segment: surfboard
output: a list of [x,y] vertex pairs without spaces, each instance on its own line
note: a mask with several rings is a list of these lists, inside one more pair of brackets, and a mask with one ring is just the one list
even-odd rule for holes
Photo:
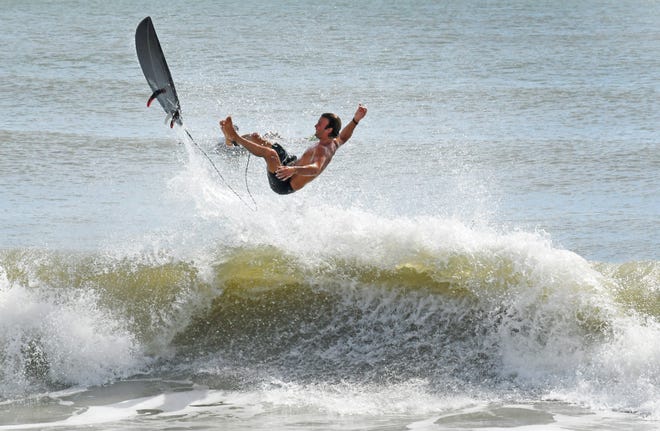
[[158,100],[170,120],[170,128],[176,124],[182,127],[191,142],[209,162],[215,171],[228,188],[249,208],[256,211],[256,202],[248,189],[246,176],[246,189],[252,200],[254,208],[243,199],[226,180],[214,162],[206,152],[193,138],[187,128],[183,126],[183,121],[181,115],[181,109],[174,83],[151,18],[147,16],[138,24],[135,35],[135,41],[137,56],[144,75],[152,91],[151,95],[147,102],[148,108],[154,100]]
[[150,106],[154,99],[158,100],[170,120],[170,128],[176,123],[182,127],[181,109],[174,83],[153,24],[152,19],[148,16],[141,21],[136,29],[135,38],[135,42],[138,59],[145,77],[153,93],[147,102],[147,106]]

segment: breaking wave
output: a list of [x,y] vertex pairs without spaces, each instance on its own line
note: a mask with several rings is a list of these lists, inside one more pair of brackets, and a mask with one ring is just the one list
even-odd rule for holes
[[173,257],[162,252],[122,256],[31,250],[0,251],[0,398],[8,399],[65,387],[97,385],[139,374],[191,372],[217,385],[248,385],[274,378],[311,384],[322,382],[350,382],[358,384],[396,384],[422,379],[438,393],[512,392],[658,415],[660,347],[654,342],[660,334],[660,274],[658,262],[591,263],[573,253],[555,247],[540,234],[479,232],[452,221],[406,219],[379,235],[377,221],[321,240],[323,246],[286,247],[279,243],[223,245],[201,259]]

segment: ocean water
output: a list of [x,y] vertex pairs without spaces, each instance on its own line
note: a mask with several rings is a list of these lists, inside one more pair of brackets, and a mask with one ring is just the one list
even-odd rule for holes
[[[447,430],[658,429],[660,420],[660,7],[657,2],[421,1],[411,4],[389,1],[196,2],[192,3],[0,1],[0,397],[0,429]],[[370,111],[321,176],[293,196],[277,196],[268,189],[263,162],[223,148],[217,121],[230,113],[243,132],[269,133],[295,154],[309,144],[318,115],[331,110],[348,122],[360,102]],[[192,142],[180,128],[169,129],[160,106],[145,107],[150,91],[135,56],[134,31],[148,14],[152,18],[173,75]],[[194,144],[208,154],[222,178]]]

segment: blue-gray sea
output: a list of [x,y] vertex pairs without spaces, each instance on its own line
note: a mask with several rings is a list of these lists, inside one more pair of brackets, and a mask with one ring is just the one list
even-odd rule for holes
[[[435,430],[651,430],[660,427],[660,2],[651,1],[281,1],[1,1],[0,13],[0,429]],[[319,114],[334,111],[347,123],[360,102],[370,111],[322,175],[293,196],[278,196],[269,190],[263,161],[224,147],[217,121],[231,114],[242,132],[267,134],[298,155],[310,144]],[[145,107],[151,92],[137,61],[134,37],[137,23],[151,15],[175,82],[188,135],[179,127],[170,130],[160,106]]]

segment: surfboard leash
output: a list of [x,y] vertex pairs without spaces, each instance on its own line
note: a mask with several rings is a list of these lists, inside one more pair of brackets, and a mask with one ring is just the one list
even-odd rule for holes
[[[256,212],[257,210],[257,205],[256,201],[251,193],[247,184],[247,165],[246,168],[245,179],[247,191],[253,203],[253,207],[248,204],[243,198],[229,183],[224,177],[211,158],[206,152],[193,138],[187,127],[184,126],[180,110],[177,105],[176,111],[168,112],[166,118],[165,122],[169,122],[170,128],[173,128],[175,124],[179,125],[185,132],[192,143],[208,161],[220,178],[231,192],[249,209]],[[166,89],[162,88],[157,90],[152,94],[147,103],[147,107],[150,107],[151,103],[160,95],[166,93]]]
[[[247,164],[246,167],[245,178],[247,191],[253,203],[254,207],[250,206],[243,198],[228,182],[221,173],[213,161],[203,148],[199,145],[196,142],[193,138],[188,129],[184,125],[183,129],[193,144],[205,157],[220,178],[232,193],[237,196],[240,201],[249,209],[256,212],[257,210],[257,204],[247,185]],[[249,162],[249,156],[248,158],[248,164]]]
[[248,169],[250,161],[251,153],[248,152],[248,155],[244,174],[246,190],[252,201],[255,207],[256,212],[257,204],[250,190],[248,182]]

